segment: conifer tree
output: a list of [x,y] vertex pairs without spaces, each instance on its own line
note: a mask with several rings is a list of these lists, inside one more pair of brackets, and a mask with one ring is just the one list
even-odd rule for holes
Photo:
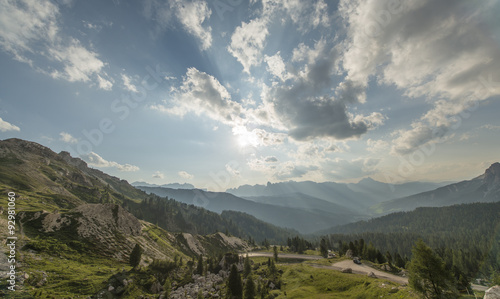
[[248,277],[248,276],[251,272],[252,269],[251,268],[250,259],[249,261],[248,253],[245,258],[244,265],[243,277]]
[[249,276],[245,284],[244,293],[244,298],[247,299],[254,299],[256,294],[255,291],[255,284],[252,278],[250,277]]
[[142,251],[143,251],[141,247],[137,242],[131,253],[129,261],[131,266],[134,268],[136,268],[140,263],[142,256]]
[[243,290],[241,278],[238,272],[237,268],[235,264],[233,264],[231,268],[230,273],[228,278],[227,289],[227,298],[234,299],[241,299],[242,297]]
[[203,275],[204,270],[203,263],[203,256],[200,254],[198,259],[196,271],[195,273],[201,275]]
[[422,240],[419,240],[414,247],[412,251],[413,254],[409,268],[409,285],[416,291],[422,294],[426,298],[455,298],[456,295],[453,290],[453,279],[450,271],[446,269],[445,264],[442,259],[433,252],[431,248],[426,245]]

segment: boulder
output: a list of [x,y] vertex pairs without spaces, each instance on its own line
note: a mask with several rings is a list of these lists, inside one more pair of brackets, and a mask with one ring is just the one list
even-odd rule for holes
[[377,277],[374,273],[375,272],[370,272],[368,275],[368,277],[374,278],[378,278]]
[[490,289],[486,290],[485,294],[484,299],[500,299],[500,286],[496,285],[498,286],[491,287]]
[[345,268],[340,271],[343,273],[352,273],[352,269],[350,268]]

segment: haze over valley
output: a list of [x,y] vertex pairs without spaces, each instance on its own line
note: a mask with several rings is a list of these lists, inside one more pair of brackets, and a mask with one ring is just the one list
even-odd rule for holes
[[289,0],[161,0],[130,1],[108,0],[0,0],[0,261],[0,294],[9,298],[386,298],[499,298],[500,290],[500,80],[500,1],[490,0],[477,1]]

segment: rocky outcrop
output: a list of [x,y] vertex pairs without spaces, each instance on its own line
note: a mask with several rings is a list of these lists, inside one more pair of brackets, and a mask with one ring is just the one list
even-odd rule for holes
[[82,215],[78,219],[79,225],[77,229],[78,234],[84,238],[89,237],[99,238],[104,232],[113,233],[113,234],[117,232],[127,236],[139,236],[141,233],[141,225],[138,219],[118,205],[112,204],[86,204],[73,209],[72,212]]
[[494,286],[487,290],[485,293],[484,299],[500,299],[500,286]]

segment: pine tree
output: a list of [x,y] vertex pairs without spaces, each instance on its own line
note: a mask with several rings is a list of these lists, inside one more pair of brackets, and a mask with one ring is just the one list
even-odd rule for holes
[[227,284],[227,297],[233,299],[241,299],[243,290],[241,278],[238,272],[237,268],[235,264],[233,264],[230,271]]
[[277,246],[274,246],[273,250],[274,254],[274,259],[277,263],[278,261],[278,251]]
[[249,257],[248,258],[248,253],[245,258],[244,265],[243,277],[248,277],[248,276],[251,272],[252,271]]
[[326,240],[323,238],[322,237],[320,244],[320,250],[321,256],[323,256],[325,258],[329,257],[328,256],[328,250]]
[[413,254],[409,269],[409,285],[416,291],[422,294],[426,298],[456,298],[453,289],[453,279],[450,271],[446,269],[443,260],[433,252],[431,248],[426,245],[422,240],[419,240],[413,248],[412,252]]
[[140,263],[142,256],[142,249],[138,243],[136,243],[136,244],[132,251],[130,255],[130,260],[129,258],[130,265],[134,268],[136,268]]
[[244,293],[244,298],[247,299],[254,299],[256,294],[255,291],[255,284],[252,278],[250,277],[249,276],[245,284]]
[[203,256],[201,255],[199,255],[197,266],[195,274],[203,275],[204,270],[203,263]]

